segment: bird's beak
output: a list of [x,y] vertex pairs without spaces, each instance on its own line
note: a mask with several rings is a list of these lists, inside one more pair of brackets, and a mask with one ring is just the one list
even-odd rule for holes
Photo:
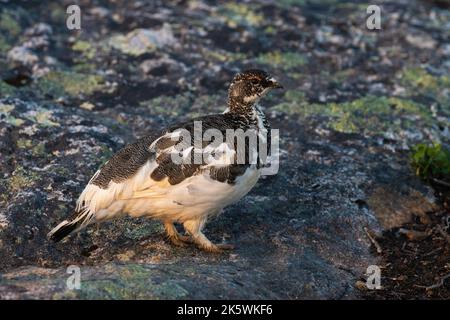
[[284,88],[276,79],[272,78],[268,79],[268,81],[270,85],[270,87],[276,89],[276,88],[280,88],[280,89]]

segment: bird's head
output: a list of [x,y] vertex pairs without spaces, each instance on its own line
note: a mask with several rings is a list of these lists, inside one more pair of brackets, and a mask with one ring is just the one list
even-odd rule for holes
[[273,77],[264,71],[255,69],[251,69],[238,74],[232,80],[229,90],[229,102],[231,106],[235,105],[248,106],[253,105],[258,102],[260,98],[273,89],[282,87]]

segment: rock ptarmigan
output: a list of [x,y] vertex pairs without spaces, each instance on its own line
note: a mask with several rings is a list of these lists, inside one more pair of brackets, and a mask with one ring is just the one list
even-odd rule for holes
[[[72,216],[62,222],[49,232],[48,237],[56,242],[94,222],[99,222],[119,217],[127,214],[133,217],[150,217],[162,222],[169,238],[175,245],[195,244],[200,248],[213,253],[232,248],[230,244],[214,244],[201,232],[208,218],[217,214],[225,207],[236,202],[249,192],[256,183],[265,164],[261,155],[261,146],[266,143],[266,152],[270,133],[270,127],[258,103],[261,97],[274,88],[281,88],[280,84],[272,77],[262,70],[248,70],[234,76],[228,91],[228,107],[224,113],[203,116],[181,123],[174,124],[162,131],[160,135],[144,137],[120,150],[94,174],[77,201],[77,206]],[[173,223],[181,223],[188,235],[181,235]],[[230,141],[220,142],[219,136],[226,137],[231,132],[236,135]],[[199,143],[195,138],[199,123],[203,134]],[[239,135],[235,133],[244,133],[244,148],[238,143]],[[256,147],[250,138],[252,133],[258,137]],[[209,131],[209,139],[204,138]]]

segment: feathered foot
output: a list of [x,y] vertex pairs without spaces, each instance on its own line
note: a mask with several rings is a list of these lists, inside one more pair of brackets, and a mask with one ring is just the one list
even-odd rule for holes
[[187,244],[191,244],[193,243],[193,239],[191,237],[182,235],[178,232],[176,228],[172,222],[165,222],[164,224],[166,232],[168,236],[168,238],[174,245],[178,246],[183,247],[187,246]]
[[183,223],[185,229],[191,236],[194,243],[201,249],[208,252],[217,253],[221,253],[226,250],[230,250],[234,249],[234,246],[230,244],[215,244],[210,241],[201,231],[203,226],[205,222],[204,220],[190,220]]

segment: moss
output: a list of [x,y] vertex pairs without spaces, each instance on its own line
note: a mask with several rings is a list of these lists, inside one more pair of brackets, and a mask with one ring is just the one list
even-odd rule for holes
[[[426,107],[413,101],[396,98],[378,97],[368,96],[351,102],[338,104],[334,103],[328,105],[331,116],[335,118],[331,123],[331,127],[337,131],[350,133],[354,132],[361,133],[382,133],[392,128],[398,127],[399,125],[403,128],[409,128],[415,125],[415,121],[408,118],[415,115],[428,124],[431,122],[431,114]],[[397,119],[401,123],[396,123]]]
[[257,13],[249,6],[245,4],[237,3],[233,3],[229,2],[219,9],[219,14],[222,16],[229,27],[234,28],[238,26],[259,26],[264,20],[264,15]]
[[437,78],[429,74],[421,68],[417,67],[418,68],[408,68],[403,71],[401,76],[403,84],[411,87],[415,89],[423,90],[435,90],[438,86],[439,82]]
[[311,104],[306,101],[302,92],[291,90],[286,92],[283,103],[276,105],[273,109],[292,115],[298,115],[302,117],[317,116],[324,116],[328,118],[328,126],[337,131],[349,133],[375,133],[379,134],[387,131],[391,129],[407,128],[411,128],[417,125],[417,119],[431,126],[433,119],[431,113],[426,106],[407,99],[391,97],[380,97],[368,96],[348,102],[341,103],[319,104]]
[[446,180],[450,180],[450,150],[443,148],[441,144],[435,143],[431,145],[419,144],[412,147],[411,160],[412,165],[417,175],[426,180],[433,178],[441,179]]
[[103,88],[103,81],[102,77],[95,75],[88,75],[74,72],[64,71],[53,71],[38,80],[37,87],[40,91],[46,94],[50,94],[56,97],[63,96],[67,94],[69,95],[76,96],[81,94],[86,95],[92,94],[94,92]]
[[281,68],[286,71],[289,71],[290,69],[305,65],[307,61],[305,57],[299,53],[293,52],[286,52],[275,51],[267,53],[261,55],[257,58],[257,62],[263,64],[267,64],[277,68]]
[[445,114],[448,116],[450,115],[450,76],[446,75],[440,76],[435,76],[430,74],[425,70],[419,67],[412,68],[404,68],[400,74],[400,83],[407,89],[407,94],[412,96],[423,95],[433,99],[440,103]]
[[25,170],[22,166],[18,166],[14,171],[11,178],[9,180],[9,189],[11,192],[15,192],[23,189],[29,187],[33,186],[35,182],[39,179],[39,175],[33,171]]

